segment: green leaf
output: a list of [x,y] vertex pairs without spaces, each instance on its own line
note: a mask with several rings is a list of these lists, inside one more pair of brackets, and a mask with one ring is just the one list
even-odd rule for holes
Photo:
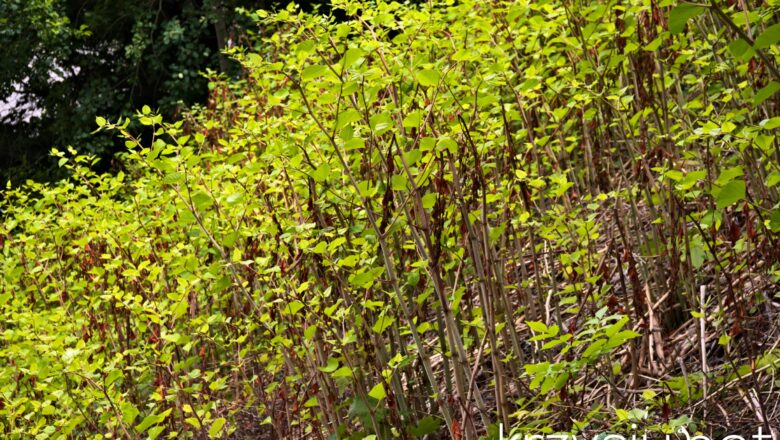
[[758,125],[767,130],[770,130],[775,128],[780,127],[780,117],[774,117],[769,119],[763,120]]
[[238,162],[242,161],[246,158],[246,154],[244,153],[236,153],[230,156],[227,158],[226,163],[230,164],[234,164]]
[[287,304],[283,311],[285,314],[290,315],[294,315],[304,307],[304,305],[301,301],[297,300],[294,300]]
[[352,109],[348,109],[339,114],[337,118],[337,122],[336,126],[337,130],[341,130],[343,128],[348,124],[361,120],[361,114],[356,110]]
[[352,377],[353,373],[351,368],[345,366],[340,368],[333,373],[332,377],[336,378],[339,377]]
[[732,181],[736,178],[744,175],[743,167],[737,166],[722,171],[719,175],[715,182],[717,186],[722,186]]
[[353,399],[347,414],[350,418],[357,417],[364,425],[368,425],[371,423],[372,413],[375,418],[379,412],[381,414],[382,410],[376,410],[378,400],[370,397],[366,400],[357,397]]
[[429,87],[437,86],[440,79],[440,75],[438,71],[429,69],[418,71],[416,76],[418,81],[422,86]]
[[640,334],[632,330],[624,330],[613,335],[609,337],[606,347],[610,349],[623,345],[627,340],[635,338],[641,336]]
[[466,61],[473,60],[478,57],[470,50],[462,49],[453,54],[452,56],[452,60],[457,61]]
[[547,394],[555,385],[557,376],[552,375],[544,377],[544,380],[541,385],[540,392],[543,395]]
[[751,45],[745,40],[740,38],[735,40],[728,44],[729,51],[732,55],[736,59],[741,62],[745,62],[749,60],[755,53],[755,51]]
[[662,34],[662,35],[656,38],[652,41],[643,47],[644,50],[649,51],[655,51],[663,43],[666,38],[666,36]]
[[382,383],[379,383],[373,387],[369,392],[368,395],[378,401],[380,401],[386,397],[386,393],[384,387]]
[[388,316],[383,313],[380,314],[375,323],[372,327],[372,329],[375,333],[380,334],[389,327],[395,322],[395,318],[391,316]]
[[683,31],[688,20],[704,12],[705,7],[687,3],[683,3],[674,7],[670,12],[668,23],[668,27],[671,34],[677,34]]
[[163,431],[166,427],[164,426],[156,426],[151,428],[150,428],[147,433],[148,436],[148,440],[155,440]]
[[139,413],[139,411],[132,403],[128,402],[123,402],[119,405],[122,416],[123,422],[127,424],[132,424]]
[[263,64],[264,62],[263,58],[258,54],[256,53],[250,53],[249,55],[248,53],[246,60],[247,64],[253,68],[257,68]]
[[770,173],[767,177],[766,185],[769,187],[773,187],[779,184],[780,182],[780,172],[775,171],[775,172]]
[[528,374],[533,375],[537,375],[542,373],[546,373],[550,368],[550,362],[541,362],[543,363],[531,364],[524,364],[524,368]]
[[354,274],[349,277],[349,281],[351,285],[362,288],[370,288],[374,283],[379,276],[383,273],[384,269],[383,267],[377,267]]
[[243,201],[245,197],[243,192],[237,192],[230,194],[225,198],[225,202],[229,205],[236,205],[242,202]]
[[329,69],[324,65],[310,65],[305,68],[301,73],[301,79],[305,81],[305,80],[309,80],[317,78],[326,74]]
[[746,194],[746,186],[744,180],[733,180],[715,191],[713,195],[716,201],[716,205],[718,209],[723,209],[745,198]]
[[359,137],[355,137],[355,138],[350,139],[344,143],[344,149],[347,151],[361,149],[365,147],[365,141],[364,139]]
[[772,212],[769,216],[768,223],[768,227],[773,233],[780,232],[780,209],[776,208]]
[[780,82],[775,81],[771,81],[769,84],[761,89],[755,94],[753,103],[756,107],[761,104],[776,93],[780,88]]
[[427,209],[431,209],[435,205],[436,199],[437,198],[436,193],[428,193],[423,196],[421,201],[422,203],[423,208]]
[[773,145],[775,140],[775,136],[766,135],[762,134],[757,134],[753,139],[756,145],[764,151],[768,151]]
[[357,263],[359,259],[358,255],[349,255],[339,260],[337,264],[342,267],[354,267]]
[[686,174],[684,178],[679,181],[675,186],[679,190],[684,191],[688,190],[694,186],[703,179],[705,178],[707,173],[706,170],[699,170],[695,171],[691,171]]
[[766,48],[780,41],[780,23],[778,23],[769,27],[757,37],[755,38],[754,43],[754,47],[757,49],[761,49]]
[[614,323],[609,326],[604,330],[604,334],[608,337],[612,337],[613,335],[617,334],[619,330],[623,328],[628,321],[628,316],[624,316]]
[[416,110],[409,113],[404,119],[402,125],[407,128],[418,128],[422,120],[422,113],[420,110]]
[[220,417],[220,418],[214,420],[211,425],[209,429],[208,434],[210,438],[215,438],[219,437],[222,429],[226,422],[225,418]]
[[184,174],[179,172],[175,172],[171,173],[167,173],[163,179],[163,183],[168,184],[173,184],[181,182],[184,180]]
[[177,333],[170,334],[162,335],[162,339],[177,345],[182,345],[187,344],[191,340],[190,336]]
[[595,356],[600,355],[604,351],[603,348],[607,341],[607,340],[603,339],[599,339],[593,343],[588,346],[582,354],[582,358],[588,358],[592,359]]
[[97,116],[95,119],[96,122],[99,127],[102,127],[106,125],[107,124],[107,120],[104,118],[100,116]]
[[120,378],[122,377],[122,371],[120,370],[111,370],[113,371],[109,372],[105,379],[105,384],[107,387],[111,385],[115,382]]
[[451,153],[455,153],[457,151],[458,145],[456,141],[451,138],[447,137],[441,137],[437,143],[436,147],[438,151],[446,150]]
[[544,334],[548,332],[548,328],[544,323],[535,321],[527,321],[526,323],[530,329],[534,331],[534,333],[540,334]]
[[388,112],[381,112],[383,113],[372,115],[369,119],[369,127],[374,131],[376,135],[380,135],[392,128],[393,124],[393,120]]
[[196,208],[201,211],[205,210],[212,206],[213,200],[209,194],[203,191],[198,191],[192,195],[192,200]]
[[398,175],[393,175],[391,178],[391,188],[395,191],[402,191],[407,189],[407,185],[408,181],[406,174],[402,174]]
[[408,166],[414,166],[422,157],[422,152],[418,149],[414,149],[404,153],[404,160]]
[[356,63],[361,60],[365,53],[364,51],[358,48],[349,48],[345,53],[342,60],[339,64],[345,67],[350,67]]
[[692,245],[690,249],[691,263],[694,269],[699,269],[703,264],[705,260],[706,256],[706,252],[701,246],[697,244],[698,245]]
[[318,254],[322,254],[326,252],[327,248],[327,243],[323,241],[319,241],[315,247],[311,249],[311,252]]
[[435,418],[431,416],[427,416],[422,419],[413,427],[408,430],[409,434],[416,437],[422,437],[433,433],[438,431],[442,423],[440,419]]
[[332,373],[338,369],[339,364],[338,360],[333,358],[329,358],[326,366],[324,367],[319,367],[319,370],[326,373]]
[[136,430],[140,432],[144,431],[150,427],[162,421],[164,417],[160,415],[149,415],[144,418],[140,424],[136,426]]
[[294,49],[296,53],[308,53],[312,51],[315,47],[316,44],[314,40],[306,40],[297,45],[298,46]]
[[316,168],[314,172],[311,173],[312,177],[317,183],[321,183],[327,180],[331,170],[330,166],[326,163],[322,163]]

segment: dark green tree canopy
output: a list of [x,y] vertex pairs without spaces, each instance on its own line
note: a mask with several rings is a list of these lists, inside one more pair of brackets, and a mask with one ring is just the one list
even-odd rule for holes
[[110,151],[111,140],[106,137],[89,136],[96,115],[117,117],[147,104],[159,109],[162,114],[172,116],[191,104],[204,101],[207,93],[206,78],[201,73],[209,69],[230,74],[230,62],[220,55],[219,49],[241,38],[237,29],[244,17],[235,12],[238,7],[253,9],[264,3],[238,0],[217,1],[211,0],[194,1],[150,0],[141,1],[113,0],[9,0],[0,2],[0,44],[3,48],[0,70],[0,102],[4,102],[0,125],[0,167],[4,174],[18,176],[20,171],[35,178],[46,178],[49,148],[69,145],[99,153]]

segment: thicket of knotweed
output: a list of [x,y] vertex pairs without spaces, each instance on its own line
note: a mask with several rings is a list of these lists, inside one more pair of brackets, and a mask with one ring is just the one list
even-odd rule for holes
[[213,83],[212,103],[183,122],[167,123],[146,107],[136,117],[154,136],[143,138],[127,131],[126,121],[97,123],[127,140],[123,172],[101,176],[90,171],[92,158],[54,151],[73,177],[58,184],[7,191],[3,202],[0,370],[0,429],[7,437],[69,438],[260,435],[288,438],[420,437],[432,433],[464,439],[496,432],[499,422],[520,432],[592,432],[634,425],[663,432],[683,425],[713,431],[776,423],[777,303],[778,170],[774,87],[772,6],[747,13],[755,45],[730,35],[746,23],[738,10],[669,5],[603,2],[495,2],[411,6],[339,2],[349,19],[341,23],[289,9],[274,15],[253,14],[268,35],[234,53],[247,69],[241,80]]

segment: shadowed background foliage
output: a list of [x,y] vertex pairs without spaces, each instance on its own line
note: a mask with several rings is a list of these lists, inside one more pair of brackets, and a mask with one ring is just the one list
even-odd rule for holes
[[[206,72],[236,75],[237,67],[219,53],[219,48],[239,43],[251,30],[241,9],[275,8],[279,2],[239,0],[5,0],[0,3],[0,123],[0,178],[4,183],[9,177],[14,185],[27,179],[50,180],[60,176],[47,152],[53,147],[71,146],[110,158],[114,141],[108,137],[90,135],[96,114],[111,118],[129,114],[144,105],[150,105],[168,117],[174,117],[185,108],[205,101],[208,94]],[[316,1],[298,2],[306,9],[313,9]],[[103,166],[108,166],[110,161],[104,159]]]

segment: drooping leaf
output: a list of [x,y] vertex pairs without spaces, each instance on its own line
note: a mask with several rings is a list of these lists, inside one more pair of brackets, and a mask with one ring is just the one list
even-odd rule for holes
[[729,51],[739,62],[744,62],[750,59],[755,53],[755,51],[752,46],[748,42],[741,38],[739,38],[728,44]]
[[153,414],[146,417],[134,428],[140,432],[144,432],[150,427],[154,425],[163,421],[164,417],[160,415]]
[[746,194],[746,186],[744,180],[733,180],[712,192],[716,201],[716,205],[718,209],[723,209],[745,198]]
[[324,367],[319,367],[319,370],[326,373],[332,373],[338,369],[339,363],[337,359],[330,357],[332,358],[329,358],[326,366]]
[[715,185],[722,186],[730,182],[736,178],[744,175],[744,171],[741,166],[737,166],[722,170],[715,182]]
[[754,47],[757,49],[763,49],[780,42],[780,23],[773,25],[769,27],[756,37],[754,43]]
[[668,27],[671,34],[677,34],[683,31],[687,22],[705,11],[705,7],[698,5],[687,3],[681,3],[674,7],[670,12],[668,22]]
[[760,105],[765,101],[774,95],[780,88],[780,82],[775,81],[771,81],[769,84],[759,90],[755,95],[753,103],[757,106]]

